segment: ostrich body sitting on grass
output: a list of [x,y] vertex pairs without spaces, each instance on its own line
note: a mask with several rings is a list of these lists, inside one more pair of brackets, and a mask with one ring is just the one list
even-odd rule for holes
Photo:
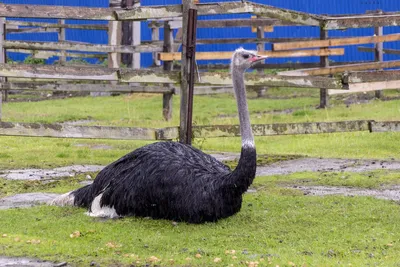
[[228,217],[240,211],[242,203],[242,196],[253,181],[256,171],[256,151],[248,111],[244,81],[244,72],[255,63],[267,58],[259,56],[254,52],[239,48],[234,52],[231,62],[231,71],[235,95],[237,103],[242,142],[240,159],[236,168],[232,172],[228,167],[211,156],[191,146],[176,142],[160,142],[148,145],[135,150],[107,166],[99,173],[92,184],[57,197],[51,204],[58,205],[74,205],[88,208],[90,216],[101,217],[137,216],[188,222],[193,223],[202,223]]

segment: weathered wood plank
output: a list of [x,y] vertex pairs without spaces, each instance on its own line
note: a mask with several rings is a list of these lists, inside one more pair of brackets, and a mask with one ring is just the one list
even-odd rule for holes
[[321,40],[317,41],[317,40],[310,41],[296,42],[276,43],[272,45],[272,50],[277,51],[296,49],[326,47],[334,46],[353,45],[370,43],[387,42],[396,41],[400,40],[400,34],[389,34],[391,35],[376,36],[360,37],[342,38],[325,40]]
[[144,6],[136,7],[132,9],[128,10],[115,10],[118,20],[136,20],[155,19],[159,18],[178,17],[182,17],[182,5],[167,5],[165,6]]
[[[124,83],[180,83],[180,72],[162,72],[145,69],[141,70],[123,69],[112,69],[99,67],[95,68],[91,67],[80,67],[76,66],[72,67],[64,66],[44,65],[0,64],[0,76],[9,77],[13,77],[29,79],[52,79],[75,80],[118,81]],[[311,88],[318,88],[343,89],[341,78],[311,77],[304,76],[300,77],[296,77],[273,75],[258,75],[246,74],[246,85],[286,87],[293,86]],[[209,84],[232,85],[229,73],[207,73],[201,73],[201,84]]]
[[336,17],[328,16],[323,16],[323,22],[322,24],[324,29],[328,30],[332,30],[352,28],[364,28],[386,26],[396,26],[400,25],[400,12],[394,12],[390,13],[361,15],[356,15],[348,16],[348,15]]
[[37,27],[48,28],[63,28],[78,29],[99,30],[108,30],[108,26],[106,25],[94,24],[66,24],[52,23],[34,22],[18,21],[10,20],[6,20],[7,29],[11,28],[13,30],[12,26],[17,27],[17,29],[21,26]]
[[393,80],[389,81],[372,82],[362,83],[354,83],[346,85],[347,90],[329,90],[329,95],[344,94],[351,93],[366,92],[380,90],[394,89],[398,89],[399,88],[400,80]]
[[382,69],[389,68],[400,67],[400,60],[396,61],[377,62],[358,64],[342,65],[326,68],[306,69],[302,69],[293,71],[279,72],[280,75],[296,76],[309,75],[328,75],[346,72],[351,71],[365,70]]
[[[33,58],[36,58],[47,59],[54,56],[63,56],[64,54],[63,52],[53,51],[30,50],[25,49],[7,49],[8,52],[16,52],[20,53],[31,54]],[[107,54],[101,54],[75,53],[67,53],[69,52],[65,53],[65,56],[69,57],[78,58],[93,58],[102,59],[107,58]]]
[[116,20],[116,15],[112,9],[103,8],[71,7],[66,6],[44,5],[20,5],[0,4],[0,16],[7,17],[32,18],[45,18],[68,19],[98,20]]
[[46,137],[69,138],[79,138],[102,139],[122,139],[129,140],[133,139],[148,140],[155,140],[156,136],[156,133],[155,129],[147,128],[121,127],[93,126],[77,126],[61,124],[51,124],[29,123],[22,123],[0,122],[0,135],[17,136],[29,136]]
[[[321,88],[340,89],[344,89],[341,82],[340,78],[314,77],[303,76],[299,77],[272,75],[248,74],[248,72],[245,76],[245,84],[251,86],[259,86],[282,87],[291,87],[314,88]],[[201,84],[220,85],[232,85],[231,77],[229,73],[213,72],[207,72],[203,73],[200,73]]]
[[66,83],[68,84],[60,83],[37,83],[9,82],[0,84],[0,89],[19,90],[42,91],[64,91],[87,92],[119,92],[142,93],[172,93],[175,88],[167,88],[160,86],[132,86],[128,84],[86,84]]
[[[286,9],[278,8],[271,6],[249,2],[227,2],[223,3],[200,4],[196,5],[198,11],[198,15],[230,14],[247,13],[251,13],[263,16],[264,17],[272,18],[303,25],[318,26],[322,20],[319,16]],[[130,10],[116,10],[117,16],[119,20],[138,20],[162,18],[174,17],[178,17],[182,16],[182,5],[170,5],[168,6],[155,6],[149,7],[149,6],[137,8]]]
[[371,132],[400,132],[400,121],[383,121],[375,122],[377,121],[372,121],[370,122],[371,126]]
[[231,44],[257,43],[273,43],[282,42],[293,41],[314,40],[319,40],[319,38],[303,38],[299,37],[301,38],[219,38],[201,39],[197,39],[197,43],[202,44],[214,44],[218,43],[225,44]]
[[303,25],[319,26],[321,20],[319,16],[287,9],[279,8],[272,6],[260,4],[249,2],[228,2],[224,3],[219,3],[201,4],[197,5],[199,15],[222,14],[250,13],[251,13],[265,17],[271,18]]
[[[60,28],[58,34],[58,42],[65,42],[66,40],[66,29],[64,28]],[[60,51],[61,55],[59,57],[59,63],[61,64],[65,64],[67,60],[66,50],[62,50]],[[60,22],[59,23],[63,25],[65,25],[65,20],[63,19],[58,21]]]
[[[171,92],[163,94],[163,106],[162,104],[163,109],[162,112],[164,120],[168,121],[173,118],[172,117],[173,105],[173,93],[171,89]],[[173,42],[174,44],[173,35],[173,31],[169,26],[169,25],[166,21],[164,24],[164,52],[172,52],[173,50]],[[173,63],[171,62],[164,62],[163,65],[163,70],[166,71],[172,71],[173,69]],[[171,85],[169,84],[165,84],[163,85],[166,89],[170,89]]]
[[[277,19],[261,18],[257,19],[229,19],[207,20],[199,20],[198,23],[197,28],[215,28],[238,27],[248,27],[269,26],[277,26],[296,25],[289,22],[281,21]],[[168,22],[172,29],[177,29],[182,27],[182,20],[178,18],[168,21]],[[157,21],[151,21],[148,25],[149,28],[158,28],[163,27],[163,22]]]
[[[320,66],[320,63],[283,63],[271,64],[272,63],[261,64],[261,63],[254,66],[253,65],[253,69],[297,69],[316,68]],[[229,64],[200,64],[202,65],[198,65],[199,69],[204,70],[229,69]],[[353,62],[331,62],[330,65],[335,66],[353,64],[369,63],[374,61],[355,61]]]
[[352,72],[348,73],[343,76],[343,82],[346,83],[364,83],[371,82],[386,81],[390,81],[399,80],[400,78],[400,70],[388,70],[386,71],[376,71],[356,72]]
[[158,84],[165,83],[180,83],[180,72],[165,72],[155,71],[144,69],[137,70],[123,69],[119,69],[120,77],[120,82],[133,83],[160,83]]
[[[345,50],[341,48],[329,49],[300,50],[288,51],[279,51],[277,52],[267,51],[260,53],[260,55],[267,56],[272,58],[289,57],[301,57],[329,55],[343,55]],[[230,59],[232,56],[232,52],[196,52],[196,60],[201,60],[222,59]],[[158,59],[165,61],[181,60],[181,53],[177,52],[172,53],[159,53]]]
[[118,81],[118,75],[117,70],[105,68],[79,67],[76,66],[72,67],[63,66],[47,65],[38,65],[12,64],[0,64],[0,76],[7,77],[41,78],[48,79],[66,79],[89,80],[97,80],[114,81]]
[[[400,50],[398,49],[382,49],[382,52],[385,54],[391,54],[400,55]],[[376,50],[376,48],[368,47],[357,47],[358,51],[363,52],[375,52]]]
[[[260,124],[252,125],[253,134],[256,136],[285,135],[308,134],[316,134],[327,133],[344,132],[365,131],[369,131],[369,121],[365,120],[353,121],[329,122],[321,122],[299,123],[264,124]],[[233,137],[240,136],[240,129],[239,125],[215,125],[213,126],[197,126],[193,127],[193,130],[195,138]]]
[[198,21],[198,28],[216,28],[237,27],[246,27],[277,26],[296,25],[294,24],[289,22],[283,21],[276,19],[262,18],[259,18],[255,19],[232,19],[210,20],[202,20]]
[[132,53],[136,52],[140,53],[145,52],[162,52],[162,46],[158,44],[145,44],[134,46],[124,46],[120,45],[114,46],[109,45],[87,44],[81,44],[65,42],[57,43],[59,42],[37,42],[15,41],[10,41],[8,40],[4,42],[4,47],[13,49],[44,50],[62,50],[83,51],[94,52],[117,53]]

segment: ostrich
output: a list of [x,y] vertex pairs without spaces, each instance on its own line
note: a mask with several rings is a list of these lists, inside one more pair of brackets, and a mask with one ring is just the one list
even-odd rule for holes
[[112,218],[126,216],[150,217],[156,219],[165,219],[177,221],[185,221],[189,223],[202,223],[228,217],[240,211],[242,202],[242,197],[255,177],[256,169],[256,151],[248,111],[244,81],[244,72],[254,64],[266,58],[258,55],[254,52],[239,48],[233,54],[231,61],[231,73],[233,81],[233,86],[237,103],[242,143],[240,159],[236,168],[232,171],[228,167],[211,156],[191,146],[177,142],[160,142],[147,145],[133,151],[107,166],[99,173],[93,183],[76,190],[57,197],[51,204],[56,205],[72,205],[88,208],[88,215],[96,217],[107,217]]

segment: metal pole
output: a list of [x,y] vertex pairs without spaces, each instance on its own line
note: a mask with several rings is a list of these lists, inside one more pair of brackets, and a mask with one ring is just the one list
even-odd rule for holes
[[190,68],[188,82],[189,86],[188,103],[187,127],[186,140],[186,144],[191,145],[192,135],[192,122],[193,106],[194,82],[195,64],[196,38],[197,16],[197,9],[189,9],[188,23],[187,46],[186,57]]

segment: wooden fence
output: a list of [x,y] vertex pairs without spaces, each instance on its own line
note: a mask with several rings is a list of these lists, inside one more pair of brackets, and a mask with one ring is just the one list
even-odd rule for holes
[[[186,28],[182,5],[136,7],[132,2],[126,8],[114,8],[119,5],[113,1],[110,8],[92,8],[74,7],[0,4],[0,63],[1,89],[67,91],[112,92],[147,92],[163,94],[163,114],[165,119],[171,119],[172,99],[175,92],[182,91],[181,111],[186,109],[187,89],[182,85],[183,73],[173,70],[173,61],[179,61],[183,54],[175,52],[182,43],[185,33],[181,31],[173,41],[172,30]],[[398,50],[385,50],[381,47],[382,42],[391,42],[400,40],[400,34],[382,35],[382,26],[400,25],[400,12],[386,13],[371,13],[360,15],[336,16],[320,16],[248,2],[232,2],[193,5],[189,0],[184,0],[184,6],[197,9],[198,15],[250,13],[256,16],[251,19],[238,19],[199,21],[198,27],[249,27],[257,32],[257,38],[207,39],[198,39],[197,44],[222,43],[256,43],[261,54],[273,57],[294,57],[315,56],[320,57],[320,64],[261,64],[266,68],[278,68],[289,65],[295,70],[282,72],[277,75],[267,75],[262,73],[246,75],[246,84],[260,89],[268,87],[292,87],[315,88],[321,90],[321,108],[328,105],[328,93],[356,92],[361,91],[391,89],[397,88],[400,81],[399,70],[385,71],[381,69],[399,67],[400,61],[383,62],[382,53],[400,54]],[[376,62],[351,63],[329,66],[328,55],[344,55],[344,49],[335,46],[357,45],[375,42],[374,49],[360,47],[361,51],[376,52]],[[319,27],[321,31],[321,38],[265,38],[264,34],[277,26],[300,25]],[[223,91],[232,84],[228,72],[202,72],[196,86],[195,93]],[[66,28],[98,30],[107,30],[109,35],[109,45],[103,45],[73,42],[65,40],[65,32]],[[60,65],[22,65],[5,63],[5,51],[27,52],[38,58],[47,58],[51,56],[60,56]],[[152,31],[152,40],[138,42],[138,37],[130,44],[122,44],[123,36],[123,23],[141,21],[147,20]],[[160,139],[156,136],[168,136],[164,139],[175,139],[176,128],[166,132],[162,130],[146,129],[121,128],[121,134],[116,134],[114,128],[108,127],[108,131],[119,138],[144,138]],[[163,69],[157,68],[134,70],[130,68],[121,68],[121,54],[136,54],[153,52],[153,66],[160,66],[163,61]],[[6,40],[5,33],[42,32],[53,32],[59,33],[59,42],[27,42]],[[42,125],[31,127],[24,124],[12,124],[2,123],[0,128],[2,135],[24,133],[23,128],[29,128],[29,134],[34,135],[36,130],[39,135],[56,136],[61,135],[44,134],[51,130],[60,129],[58,125],[49,127]],[[330,38],[327,33],[331,30],[363,27],[375,27],[377,36],[338,38]],[[66,57],[101,58],[108,57],[108,68],[97,66],[65,66]],[[229,59],[233,51],[227,52],[208,52],[196,53],[197,60],[218,59]],[[26,18],[51,18],[58,19],[58,23],[23,22],[4,19],[5,17]],[[66,24],[65,19],[107,20],[109,25],[85,24]],[[113,135],[94,133],[93,127],[86,128],[75,127],[85,134],[70,134],[74,137],[104,137]],[[273,43],[273,51],[263,51],[264,43]],[[164,39],[160,41],[159,30],[164,27]],[[181,118],[180,130],[185,128],[185,119]],[[62,126],[62,136],[68,136],[66,128]],[[266,133],[269,126],[265,126],[262,132]],[[0,120],[1,118],[1,93],[0,95]],[[398,129],[397,125],[388,129]],[[299,69],[304,67],[313,69]]]

